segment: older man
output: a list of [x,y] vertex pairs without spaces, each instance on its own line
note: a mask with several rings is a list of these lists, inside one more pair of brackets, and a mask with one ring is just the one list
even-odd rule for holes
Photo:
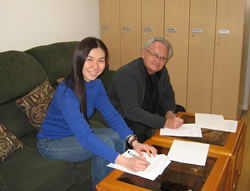
[[151,130],[158,128],[177,128],[181,126],[184,121],[180,118],[175,116],[176,106],[174,92],[170,80],[168,72],[165,66],[166,64],[173,54],[173,49],[170,43],[166,40],[162,38],[152,38],[145,42],[141,57],[121,67],[114,75],[108,94],[113,105],[118,109],[130,128],[134,131],[139,141],[143,142],[151,136]]

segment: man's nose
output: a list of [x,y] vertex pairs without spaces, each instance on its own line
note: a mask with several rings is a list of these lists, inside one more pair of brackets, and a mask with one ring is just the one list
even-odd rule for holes
[[156,56],[154,57],[156,62],[159,63],[160,63],[161,60],[159,56]]

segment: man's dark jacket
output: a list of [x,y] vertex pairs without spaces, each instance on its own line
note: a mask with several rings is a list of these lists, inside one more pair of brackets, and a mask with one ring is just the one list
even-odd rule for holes
[[[144,124],[153,128],[163,128],[166,118],[157,114],[153,114],[147,111],[142,108],[145,93],[146,77],[147,76],[142,58],[139,58],[123,66],[118,70],[115,73],[112,80],[108,94],[111,102],[121,114],[124,118],[134,122],[138,122]],[[158,85],[159,95],[159,102],[165,111],[175,111],[175,98],[173,89],[171,85],[169,75],[167,71],[166,67],[163,67],[159,81]]]

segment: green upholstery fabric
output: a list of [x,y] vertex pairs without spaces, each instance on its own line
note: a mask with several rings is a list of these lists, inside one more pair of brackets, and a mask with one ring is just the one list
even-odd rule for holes
[[0,104],[0,121],[14,134],[18,137],[21,137],[35,130],[31,125],[26,118],[25,114],[21,109],[16,106],[15,101],[15,100],[2,104]]
[[[1,168],[0,174],[2,185],[5,191],[12,191],[16,190],[20,191],[35,190],[47,191],[62,190],[80,190],[91,185],[91,161],[89,160],[84,162],[76,163],[72,163],[67,161],[51,160],[46,159],[42,157],[37,153],[36,148],[36,142],[37,140],[35,134],[37,133],[33,133],[20,140],[24,143],[24,148],[15,152],[15,155],[10,155],[2,165]],[[74,185],[75,181],[78,183]],[[12,176],[14,172],[15,176]]]
[[55,84],[57,79],[63,77],[64,77],[69,73],[71,64],[72,63],[73,53],[76,46],[78,42],[60,42],[62,43],[57,43],[49,45],[36,47],[28,50],[25,52],[33,56],[44,68],[45,69],[52,84],[53,85]]
[[[16,190],[21,191],[26,191],[28,187],[30,190],[43,190],[63,190],[71,185],[74,181],[74,177],[72,172],[73,164],[65,161],[61,161],[49,160],[43,158],[37,154],[37,151],[30,147],[24,146],[23,150],[19,150],[15,152],[15,155],[10,155],[5,162],[1,165],[1,173],[6,182],[8,190],[12,191]],[[14,172],[15,176],[12,176]]]
[[32,57],[26,53],[15,51],[10,51],[6,52],[0,53],[0,90],[1,94],[0,99],[0,104],[11,100],[19,96],[25,95],[27,93],[32,89],[33,89],[38,85],[42,83],[47,77],[47,76],[41,65]]

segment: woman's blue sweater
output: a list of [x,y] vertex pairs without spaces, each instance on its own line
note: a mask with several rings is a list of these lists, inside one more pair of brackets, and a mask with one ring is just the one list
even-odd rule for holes
[[[55,94],[50,104],[44,121],[41,127],[41,130],[38,135],[38,139],[57,139],[69,136],[75,136],[79,142],[82,147],[93,152],[94,153],[110,162],[114,162],[119,153],[114,150],[97,137],[92,131],[92,130],[80,111],[80,104],[79,100],[75,94],[70,88],[66,87],[64,81],[58,85]],[[87,115],[89,119],[92,115],[95,108],[100,112],[111,128],[112,128],[119,134],[121,138],[125,140],[128,135],[133,133],[127,126],[120,114],[116,111],[108,99],[104,88],[101,80],[97,79],[91,82],[85,82],[87,102]]]

